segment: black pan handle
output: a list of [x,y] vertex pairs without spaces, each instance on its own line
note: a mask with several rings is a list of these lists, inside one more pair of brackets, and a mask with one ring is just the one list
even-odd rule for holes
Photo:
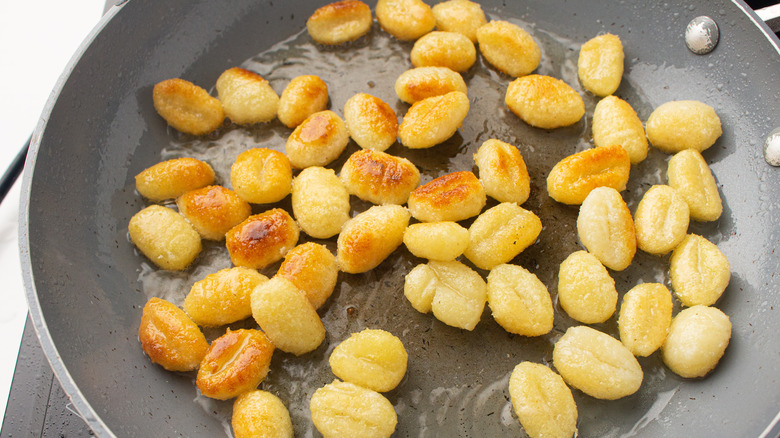
[[23,170],[26,158],[31,141],[31,136],[18,153],[10,165],[6,170],[0,179],[0,203],[3,201]]

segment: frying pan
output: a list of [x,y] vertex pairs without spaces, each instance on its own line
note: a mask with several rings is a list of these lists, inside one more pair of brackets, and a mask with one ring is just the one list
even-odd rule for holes
[[[346,98],[359,90],[372,93],[395,105],[400,116],[405,109],[391,91],[397,73],[409,67],[408,44],[388,39],[376,25],[369,36],[343,49],[317,49],[300,31],[315,8],[328,1],[295,2],[243,0],[132,0],[110,11],[62,77],[34,134],[23,182],[20,237],[24,276],[31,316],[53,369],[75,406],[98,436],[219,436],[229,433],[230,402],[213,402],[197,394],[191,374],[169,373],[149,361],[136,341],[141,309],[149,295],[165,295],[180,302],[190,283],[227,264],[218,244],[207,247],[195,267],[181,274],[157,273],[127,240],[127,220],[147,204],[134,190],[134,174],[168,157],[191,154],[212,157],[221,176],[240,149],[257,145],[280,148],[288,132],[280,123],[244,128],[227,125],[214,134],[196,140],[170,130],[154,112],[150,95],[154,82],[179,76],[210,89],[222,71],[237,64],[247,66],[269,78],[278,93],[292,74],[320,73],[331,87],[331,108],[340,113]],[[577,2],[544,0],[521,2],[483,1],[489,17],[511,20],[528,28],[542,47],[544,60],[538,72],[564,78],[583,94],[589,113],[597,100],[581,90],[575,76],[578,45],[601,32],[618,33],[626,46],[626,73],[617,94],[632,103],[643,120],[662,102],[679,99],[703,100],[717,109],[724,126],[723,136],[704,154],[716,177],[724,202],[724,214],[716,223],[692,224],[691,230],[715,242],[731,261],[732,281],[717,306],[730,316],[734,327],[731,343],[716,370],[705,379],[682,379],[665,369],[657,355],[641,360],[646,378],[638,394],[616,401],[598,401],[574,391],[579,410],[579,436],[776,436],[780,401],[780,274],[780,224],[780,173],[762,160],[762,141],[780,122],[780,59],[777,40],[741,1]],[[513,366],[525,359],[550,364],[551,345],[573,321],[558,309],[552,334],[532,339],[509,335],[493,322],[488,310],[473,333],[453,329],[412,310],[401,294],[404,275],[418,260],[401,248],[377,269],[363,275],[342,275],[334,295],[320,313],[330,333],[319,350],[300,358],[277,352],[265,388],[278,394],[289,407],[299,436],[316,436],[307,413],[308,399],[315,389],[335,379],[326,364],[329,351],[352,332],[368,327],[385,328],[401,338],[410,354],[409,371],[399,388],[387,394],[400,416],[396,436],[486,436],[523,435],[511,411],[506,385]],[[548,170],[562,157],[590,146],[589,117],[572,127],[548,132],[529,127],[506,111],[501,103],[508,78],[481,64],[466,73],[473,110],[456,137],[430,150],[410,152],[395,144],[390,152],[409,156],[429,178],[451,171],[472,169],[472,150],[491,135],[519,146],[532,174],[532,196],[525,206],[540,215],[546,226],[539,241],[513,261],[537,273],[555,298],[557,265],[569,253],[579,248],[573,226],[577,209],[551,202],[543,188]],[[720,43],[710,55],[698,56],[687,50],[682,37],[688,21],[701,14],[713,17],[720,26]],[[639,253],[630,269],[614,274],[620,294],[641,281],[667,282],[667,259]],[[640,195],[652,184],[663,182],[667,156],[653,149],[646,161],[635,167],[625,196],[633,212]],[[368,71],[353,63],[350,52],[376,53],[382,64]],[[616,318],[596,327],[614,335]],[[276,57],[255,56],[270,49]],[[353,143],[334,168],[356,147]]]

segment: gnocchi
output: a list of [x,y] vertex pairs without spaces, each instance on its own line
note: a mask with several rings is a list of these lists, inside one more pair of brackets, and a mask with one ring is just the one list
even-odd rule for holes
[[572,125],[581,120],[584,114],[584,103],[580,95],[570,86],[560,79],[542,75],[535,74],[518,78],[511,82],[508,87],[505,98],[505,103],[512,112],[531,126],[544,129],[553,129]]
[[306,23],[307,30],[313,40],[320,44],[335,45],[355,40],[368,33],[373,22],[371,11],[369,5],[357,0],[342,0],[318,8],[309,18]]
[[476,36],[480,51],[488,63],[500,71],[512,77],[520,77],[532,73],[539,65],[541,58],[541,50],[530,34],[517,25],[501,20],[494,20],[477,28]]
[[396,204],[401,205],[406,203],[410,194],[418,185],[420,181],[420,173],[416,166],[407,159],[372,150],[362,150],[354,153],[346,160],[341,170],[340,179],[349,193],[365,201],[380,205],[387,204]]
[[689,148],[701,152],[713,145],[722,133],[721,121],[714,109],[710,106],[702,102],[691,100],[683,100],[664,103],[653,111],[647,121],[646,125],[647,137],[653,146],[666,153],[676,153]]
[[501,202],[513,202],[519,205],[527,200],[530,194],[530,179],[525,162],[520,152],[515,146],[496,139],[489,139],[481,145],[474,156],[475,162],[479,170],[479,177],[487,195]]
[[461,126],[469,110],[470,104],[466,94],[459,91],[453,91],[443,95],[429,97],[414,103],[408,110],[399,127],[399,136],[402,145],[411,149],[419,149],[430,148],[451,138]]
[[666,339],[672,319],[673,307],[671,293],[663,284],[655,283],[643,283],[634,287],[624,295],[618,318],[619,333],[621,342],[636,356],[646,357],[660,348]]
[[163,161],[147,168],[135,176],[136,189],[142,196],[153,202],[158,202],[179,197],[187,192],[213,184],[215,180],[215,172],[209,164],[194,158],[184,157]]
[[606,269],[596,257],[587,251],[576,251],[568,256],[560,265],[558,276],[558,301],[565,312],[577,321],[587,324],[603,323],[615,313],[618,297],[615,282]]
[[460,171],[444,175],[416,188],[410,195],[408,201],[408,207],[413,217],[423,222],[460,221],[478,215],[486,203],[486,196],[483,186],[472,172]]
[[432,7],[432,11],[436,20],[436,27],[440,30],[450,32],[457,32],[463,34],[473,42],[477,42],[477,30],[486,23],[486,16],[479,4],[468,0],[449,0],[437,4]]
[[407,70],[398,77],[394,85],[394,89],[399,99],[404,102],[412,104],[423,99],[446,94],[450,92],[457,91],[467,94],[467,87],[461,75],[445,67],[430,66],[428,67],[420,67]]
[[629,103],[615,96],[607,96],[597,103],[593,113],[592,124],[592,133],[595,147],[619,145],[625,149],[632,164],[637,164],[647,158],[648,148],[648,143],[643,125],[637,114]]
[[445,67],[459,73],[467,71],[476,61],[476,49],[472,41],[463,34],[455,32],[433,31],[419,38],[415,43],[411,51],[411,62],[416,67],[436,66]]
[[155,110],[171,126],[181,132],[194,135],[203,135],[211,132],[223,125],[225,114],[222,103],[218,99],[213,97],[204,89],[188,81],[178,78],[174,78],[158,82],[153,88],[153,102]]
[[722,212],[722,201],[713,175],[703,156],[697,151],[693,149],[687,149],[676,154],[669,160],[667,172],[668,184],[676,190],[685,200],[689,207],[690,219],[707,222],[717,220]]
[[245,319],[251,316],[251,305],[250,300],[251,294],[256,286],[269,280],[265,276],[252,269],[241,267],[234,267],[220,270],[194,283],[184,301],[184,309],[194,322],[202,326],[221,326]]
[[180,213],[186,218],[203,239],[222,241],[228,231],[251,215],[251,206],[236,193],[221,186],[208,186],[203,188],[194,190],[186,193],[177,198],[176,203]]
[[549,196],[561,203],[573,205],[582,204],[591,191],[598,187],[610,187],[618,191],[625,190],[630,174],[630,159],[627,152],[618,145],[614,145],[584,150],[564,158],[555,165],[548,175],[547,182],[547,189]]
[[326,110],[329,99],[329,93],[327,85],[320,77],[313,75],[302,75],[294,78],[290,81],[283,91],[280,97],[277,117],[284,125],[290,128],[294,128],[301,124],[306,118],[315,113]]
[[324,438],[358,437],[369,438],[389,438],[395,430],[397,423],[397,415],[391,402],[378,392],[351,383],[336,380],[315,391],[311,398],[309,407],[314,425]]
[[235,192],[246,201],[255,204],[264,204],[278,202],[290,194],[292,181],[292,167],[287,157],[281,152],[265,148],[253,148],[240,153],[231,167],[230,174],[231,183]]
[[728,260],[718,247],[703,237],[695,234],[688,234],[672,253],[669,269],[672,287],[679,300],[686,306],[704,305],[709,306],[715,304],[724,292],[730,281],[730,265]]
[[431,7],[421,0],[378,0],[375,8],[375,12],[377,20],[382,29],[399,40],[415,40],[433,30],[436,24],[436,20],[433,14]]
[[270,121],[276,118],[279,104],[279,97],[270,85],[268,81],[252,71],[237,67],[234,67],[223,72],[217,80],[216,85],[219,99],[222,103],[226,116],[235,123],[245,125]]
[[343,380],[377,392],[387,392],[397,387],[404,377],[407,367],[408,355],[401,340],[387,331],[375,329],[366,329],[358,333],[354,333],[348,338],[336,346],[329,357],[329,363],[334,374],[339,378]]
[[350,207],[348,191],[332,169],[314,166],[305,169],[293,180],[292,193],[292,210],[300,228],[308,235],[317,238],[328,238],[338,234],[349,217]]
[[153,297],[144,305],[138,335],[143,350],[153,362],[170,371],[190,371],[197,368],[208,350],[209,346],[202,332],[186,313],[168,301],[159,298]]
[[624,54],[622,42],[618,36],[611,34],[602,34],[587,41],[581,47],[578,60],[578,75],[583,87],[598,97],[602,97],[610,95],[618,89],[621,81],[624,69]]
[[402,244],[404,231],[408,225],[410,214],[406,208],[396,205],[388,205],[384,206],[374,206],[347,221],[337,239],[337,259],[341,270],[348,273],[360,273],[368,271],[376,267],[383,261],[397,248]]
[[257,437],[272,438],[294,438],[293,427],[289,412],[283,402],[275,395],[269,392],[261,390],[253,390],[239,395],[233,404],[233,411],[231,421],[234,438],[253,438]]
[[259,214],[253,215],[229,231],[226,235],[226,245],[233,265],[256,269],[261,269],[281,259],[291,249],[296,245],[300,232],[298,226],[286,211],[275,208]]
[[525,336],[539,336],[549,333],[553,327],[554,311],[552,301],[546,286],[540,281],[536,275],[517,265],[502,264],[493,268],[487,278],[487,302],[497,323],[508,332]]
[[128,227],[130,240],[152,262],[162,269],[179,271],[187,268],[201,252],[202,247],[200,235],[184,217],[172,209],[158,205],[151,205],[136,213],[130,220]]
[[644,194],[637,207],[634,217],[637,247],[642,250],[651,254],[662,255],[667,254],[680,244],[686,235],[689,224],[689,208],[684,198],[672,187],[665,185],[654,185]]
[[481,269],[489,270],[501,264],[507,263],[535,242],[542,229],[542,223],[538,216],[532,212],[521,207],[514,203],[502,203],[487,210],[478,216],[469,229],[469,244],[464,252],[465,257]]
[[312,114],[296,127],[292,134],[288,137],[285,148],[286,154],[292,167],[298,169],[314,166],[324,166],[334,161],[345,149],[349,141],[349,134],[343,120],[333,111],[327,110]]
[[338,274],[338,266],[335,256],[325,246],[311,242],[307,242],[292,249],[287,253],[278,271],[277,275],[285,278],[294,284],[300,291],[304,292],[309,301],[315,309],[320,308],[331,295],[336,285]]
[[404,233],[403,242],[408,250],[417,257],[440,261],[453,261],[464,252],[469,243],[469,231],[455,222],[448,221],[446,222],[434,222],[418,223],[408,226]]
[[732,325],[728,316],[717,308],[699,305],[681,310],[674,318],[670,326],[668,336],[661,350],[664,363],[674,372],[682,377],[689,378],[703,377],[714,369],[724,354],[731,337]]
[[580,240],[584,247],[595,256],[607,267],[616,271],[622,271],[630,265],[636,252],[636,240],[634,224],[630,211],[617,190],[607,187],[600,187],[593,190],[581,205],[577,221],[577,232]]
[[364,93],[358,93],[348,99],[344,107],[344,117],[347,129],[351,138],[362,148],[383,151],[390,147],[396,140],[398,132],[398,121],[395,111],[386,103],[377,97]]
[[546,366],[530,362],[522,362],[513,369],[509,381],[509,391],[513,408],[528,436],[532,438],[548,437],[553,438],[570,438],[576,434],[578,411],[571,391],[561,377]]

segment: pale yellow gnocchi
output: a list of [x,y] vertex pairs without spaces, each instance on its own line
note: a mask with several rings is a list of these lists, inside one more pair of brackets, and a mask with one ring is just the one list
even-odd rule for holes
[[130,220],[128,227],[130,239],[145,256],[160,268],[168,270],[184,270],[194,261],[201,251],[202,247],[200,235],[182,215],[169,208],[158,205],[152,205],[136,213]]
[[197,368],[208,350],[209,346],[202,332],[186,313],[168,301],[159,298],[153,297],[144,305],[138,335],[142,348],[152,361],[171,371],[190,371]]
[[514,410],[523,428],[530,438],[570,438],[576,434],[578,413],[576,404],[571,391],[561,377],[549,368],[541,364],[529,362],[522,362],[514,368],[509,380],[509,392]]
[[408,206],[411,213],[417,220],[424,222],[459,221],[478,215],[486,203],[486,196],[483,186],[472,172],[460,171],[444,175],[416,188],[410,195],[408,201]]
[[194,135],[202,135],[212,132],[221,126],[225,118],[225,112],[219,99],[213,97],[203,88],[183,79],[174,78],[158,82],[153,88],[153,105],[158,114],[165,119],[169,125],[181,132]]
[[400,339],[387,331],[376,329],[366,329],[358,333],[354,333],[348,338],[336,346],[329,357],[329,362],[333,374],[342,380],[379,392],[387,392],[397,387],[405,375],[407,368],[408,355]]
[[395,83],[394,88],[398,98],[404,102],[412,104],[425,98],[442,95],[455,91],[467,93],[467,87],[461,75],[445,67],[430,66],[410,69],[399,75]]
[[265,334],[278,349],[298,356],[314,350],[321,344],[325,337],[326,331],[319,316],[304,292],[299,289],[289,280],[280,276],[275,276],[268,281],[260,284],[251,293],[251,302],[252,316]]
[[184,301],[184,309],[194,322],[201,326],[221,326],[245,319],[251,316],[251,294],[256,286],[269,280],[265,276],[252,269],[241,267],[225,268],[209,275],[193,284]]
[[391,402],[380,393],[351,383],[336,380],[315,391],[311,398],[309,406],[313,423],[319,432],[326,438],[356,437],[367,438],[389,438],[393,433],[397,424],[397,415]]
[[276,275],[285,278],[294,284],[298,289],[304,293],[309,301],[315,309],[320,308],[332,294],[336,284],[339,270],[335,256],[325,246],[311,242],[307,242],[292,249],[287,253]]
[[203,188],[194,190],[186,193],[177,198],[176,204],[180,212],[204,239],[222,241],[228,231],[251,215],[251,206],[235,192],[221,186],[208,186]]
[[615,400],[635,393],[640,387],[644,378],[642,369],[634,355],[617,339],[587,326],[569,327],[566,332],[555,344],[553,351],[553,364],[567,384],[578,389],[595,398],[607,400]]
[[725,290],[729,283],[731,274],[729,261],[716,245],[701,236],[694,234],[688,234],[672,253],[669,270],[673,290],[680,301],[687,306],[703,305],[708,306],[715,304]]
[[147,168],[135,176],[136,188],[141,195],[153,202],[157,202],[178,197],[187,192],[213,184],[215,180],[215,172],[209,164],[194,158],[184,157],[163,161]]
[[576,251],[568,256],[560,265],[558,276],[558,301],[565,312],[577,321],[587,324],[603,323],[615,313],[618,297],[615,282],[601,262],[593,255],[585,251]]
[[452,137],[461,126],[469,110],[470,103],[466,94],[459,91],[453,91],[443,95],[429,97],[414,103],[406,113],[399,127],[399,135],[401,144],[411,149],[418,149],[429,148],[441,143]]
[[472,41],[463,34],[455,32],[433,31],[419,38],[415,43],[410,54],[412,64],[416,67],[436,66],[445,67],[460,73],[467,71],[476,62],[476,49]]
[[293,168],[300,169],[313,166],[324,166],[334,161],[345,149],[349,141],[349,134],[343,120],[334,111],[326,110],[312,114],[296,127],[292,134],[288,137],[285,147],[285,152]]
[[522,120],[532,126],[545,129],[552,129],[572,125],[581,120],[584,114],[584,103],[580,95],[570,86],[560,79],[536,74],[517,78],[508,85],[505,102],[509,109]]
[[525,202],[530,194],[530,179],[525,162],[518,148],[505,142],[495,139],[489,139],[482,144],[474,156],[475,162],[479,170],[479,178],[487,195],[501,202],[513,202],[519,205]]
[[313,75],[301,75],[292,79],[283,91],[280,97],[278,109],[278,119],[285,125],[290,128],[294,128],[301,124],[306,118],[315,113],[326,110],[329,98],[329,93],[327,85],[320,77]]
[[362,148],[383,151],[390,147],[396,140],[398,132],[398,122],[396,113],[389,105],[377,97],[364,93],[358,93],[348,99],[344,107],[344,117],[347,129],[351,138]]
[[253,215],[229,231],[226,235],[226,245],[233,265],[256,269],[261,269],[283,258],[285,254],[297,244],[300,232],[298,225],[287,212],[279,208],[275,208],[259,214]]
[[454,222],[446,221],[444,222],[426,222],[409,225],[404,233],[403,242],[408,250],[417,257],[440,261],[451,261],[462,255],[469,243],[469,230]]
[[437,4],[432,7],[432,11],[436,19],[436,28],[442,31],[461,33],[467,37],[473,42],[477,42],[477,30],[486,23],[486,16],[479,4],[468,0],[448,0]]
[[676,154],[669,160],[667,172],[668,184],[676,190],[688,203],[691,219],[698,221],[716,221],[722,213],[722,201],[713,175],[702,154],[693,149],[686,149]]
[[316,166],[305,168],[293,179],[292,192],[292,210],[299,226],[308,235],[317,238],[329,238],[339,233],[345,222],[349,219],[350,205],[348,192],[333,170]]
[[564,158],[555,165],[548,175],[547,182],[547,189],[549,196],[561,203],[574,205],[582,203],[591,191],[598,187],[610,187],[618,191],[625,190],[630,174],[630,159],[627,152],[618,145],[614,145],[584,150]]
[[457,261],[431,261],[426,264],[421,264],[412,269],[405,277],[404,294],[414,309],[422,313],[432,312],[438,320],[450,326],[472,331],[481,318],[487,298],[487,285],[478,273],[467,266]]
[[279,202],[290,193],[292,181],[292,167],[287,157],[281,152],[265,148],[253,148],[240,153],[231,167],[230,178],[233,189],[240,197],[253,204],[262,204]]
[[253,390],[239,395],[233,404],[231,422],[234,438],[253,438],[257,437],[272,438],[293,438],[294,434],[291,418],[288,410],[282,401],[275,395],[269,392],[261,390]]
[[223,72],[217,80],[216,85],[219,99],[222,103],[226,116],[235,123],[243,125],[266,122],[276,118],[280,98],[270,85],[268,81],[252,71],[237,67],[234,67]]
[[532,212],[521,207],[514,203],[505,202],[489,209],[479,215],[469,228],[469,244],[464,253],[465,257],[481,269],[489,270],[501,264],[507,263],[536,241],[542,229],[542,223],[538,216]]
[[615,96],[607,96],[597,103],[593,113],[592,124],[592,133],[595,146],[605,146],[620,145],[625,149],[632,164],[637,164],[646,158],[648,151],[648,143],[643,125],[637,114],[629,103]]
[[653,111],[647,121],[646,125],[647,137],[653,146],[666,153],[676,153],[686,149],[693,149],[700,152],[712,146],[722,133],[721,121],[714,109],[703,102],[691,100],[682,100],[664,103]]
[[644,194],[638,205],[634,215],[637,247],[642,250],[651,254],[662,255],[667,254],[680,244],[686,235],[689,224],[689,208],[684,198],[672,187],[665,185],[654,185]]
[[382,29],[399,40],[415,40],[429,32],[435,27],[436,23],[435,17],[430,6],[421,0],[378,0],[375,10],[377,20]]
[[731,337],[732,325],[728,316],[719,309],[712,307],[698,305],[681,310],[673,319],[669,329],[669,334],[661,350],[664,363],[675,373],[686,378],[692,378],[703,377],[714,369],[724,354]]
[[672,319],[673,306],[671,293],[663,284],[655,283],[643,283],[634,287],[624,295],[618,318],[619,333],[621,342],[636,356],[646,357],[660,348],[666,339]]
[[620,85],[624,69],[624,54],[622,42],[618,36],[606,33],[593,38],[583,44],[580,50],[578,61],[578,76],[584,88],[597,96],[603,97],[613,94]]
[[373,22],[371,11],[369,5],[357,0],[342,0],[318,8],[309,18],[306,23],[307,30],[310,35],[317,43],[331,45],[340,44],[355,40],[368,33]]
[[500,20],[493,20],[477,29],[476,37],[479,44],[480,51],[488,63],[500,71],[510,76],[517,77],[528,75],[538,67],[541,59],[541,50],[530,34],[515,24]]
[[634,224],[631,213],[617,190],[609,187],[600,187],[593,190],[583,202],[580,208],[577,220],[577,228],[578,236],[583,246],[607,267],[616,271],[622,271],[630,265],[636,252],[636,240]]
[[550,295],[545,285],[540,281],[536,275],[517,265],[502,264],[493,268],[487,278],[487,303],[496,322],[508,332],[525,336],[540,336],[548,333],[553,329],[554,310]]
[[337,260],[342,271],[349,273],[360,273],[368,271],[376,267],[383,261],[397,248],[402,244],[404,232],[407,226],[411,215],[404,206],[392,205],[374,206],[347,221],[338,237],[337,244]]
[[420,184],[420,173],[416,166],[407,159],[391,155],[383,152],[366,149],[353,153],[346,161],[341,169],[340,178],[349,193],[361,199],[378,205],[391,204],[401,205],[406,203],[411,192]]

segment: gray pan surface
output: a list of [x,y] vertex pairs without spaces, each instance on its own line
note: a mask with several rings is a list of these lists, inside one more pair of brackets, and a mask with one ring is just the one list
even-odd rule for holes
[[[410,44],[390,40],[376,25],[368,36],[346,48],[320,50],[301,32],[308,17],[321,2],[133,0],[110,12],[63,76],[35,133],[24,177],[21,235],[24,274],[32,318],[53,368],[77,408],[99,436],[221,436],[229,432],[230,402],[212,402],[197,394],[192,374],[170,373],[148,361],[136,338],[142,307],[149,296],[162,295],[180,303],[191,282],[229,264],[220,245],[208,244],[194,267],[182,274],[158,273],[127,239],[127,223],[146,203],[135,191],[133,175],[162,159],[192,154],[212,162],[222,183],[229,184],[226,170],[239,151],[256,145],[281,149],[288,131],[279,122],[246,128],[228,125],[200,140],[170,130],[152,107],[151,86],[165,78],[182,77],[210,89],[223,70],[239,64],[261,73],[279,93],[294,74],[319,73],[331,88],[331,108],[341,115],[345,99],[359,91],[375,94],[393,105],[401,117],[407,107],[396,99],[391,84],[409,65]],[[725,211],[717,223],[692,224],[690,230],[716,242],[731,262],[732,282],[717,305],[732,318],[734,336],[715,372],[703,379],[681,379],[663,367],[658,354],[640,360],[646,375],[640,392],[619,401],[598,401],[574,390],[579,409],[579,436],[775,436],[780,406],[780,274],[780,224],[780,170],[764,163],[761,145],[769,132],[780,125],[780,64],[776,38],[767,36],[743,3],[725,1],[601,2],[548,1],[485,1],[482,6],[491,18],[507,19],[528,28],[542,47],[544,60],[538,72],[564,78],[583,95],[590,115],[597,99],[583,91],[575,78],[578,45],[601,32],[618,33],[626,49],[625,76],[617,95],[629,101],[644,121],[661,102],[692,98],[713,105],[722,119],[724,134],[704,155],[716,176]],[[556,304],[555,330],[535,340],[508,334],[493,321],[488,308],[473,333],[454,329],[411,309],[401,292],[405,273],[420,261],[402,247],[376,270],[360,275],[341,274],[335,293],[320,312],[329,334],[317,351],[298,359],[277,351],[265,388],[278,394],[289,407],[299,436],[318,436],[308,417],[308,400],[315,389],[333,380],[326,359],[332,348],[351,333],[367,327],[388,329],[402,339],[411,357],[407,377],[397,389],[387,394],[400,416],[395,436],[524,436],[508,400],[507,381],[512,368],[523,359],[550,364],[551,346],[573,322]],[[502,96],[509,80],[480,61],[466,75],[472,109],[458,135],[427,151],[409,151],[396,144],[388,152],[406,156],[421,168],[425,181],[453,170],[472,170],[471,154],[486,138],[497,137],[519,146],[532,176],[532,196],[524,206],[540,215],[545,226],[539,241],[513,261],[538,274],[555,299],[558,264],[579,246],[574,228],[577,209],[554,203],[544,191],[548,169],[562,157],[590,146],[589,115],[575,126],[550,132],[529,127],[505,109]],[[686,49],[682,36],[689,19],[708,14],[721,25],[720,43],[712,54],[697,57]],[[653,149],[646,161],[635,167],[625,196],[631,211],[650,185],[664,182],[667,156]],[[638,282],[667,281],[668,257],[655,257],[639,252],[631,268],[614,276],[621,295]],[[596,327],[616,336],[615,317]],[[340,160],[330,166],[336,170],[356,147],[352,142]],[[368,206],[355,202],[355,213]]]

